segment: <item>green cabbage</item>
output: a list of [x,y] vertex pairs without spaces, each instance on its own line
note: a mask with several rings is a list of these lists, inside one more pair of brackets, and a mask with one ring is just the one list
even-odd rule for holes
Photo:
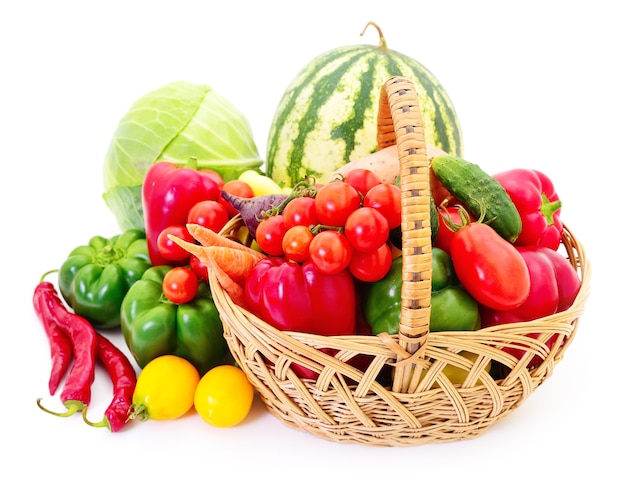
[[248,120],[226,99],[207,86],[178,80],[145,95],[136,101],[119,123],[107,152],[104,165],[104,190],[103,199],[114,214],[123,231],[132,228],[145,229],[141,196],[141,188],[147,169],[156,161],[168,161],[179,164],[186,164],[191,157],[197,159],[199,168],[208,168],[217,171],[225,181],[237,178],[244,170],[260,168],[263,162],[259,155]]

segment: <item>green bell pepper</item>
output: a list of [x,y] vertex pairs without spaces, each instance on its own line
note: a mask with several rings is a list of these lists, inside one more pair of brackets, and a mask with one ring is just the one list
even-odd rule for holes
[[144,231],[134,229],[107,239],[101,236],[94,236],[86,245],[82,245],[72,250],[59,269],[58,276],[59,288],[65,300],[75,313],[89,320],[95,328],[108,329],[120,326],[120,308],[123,300],[130,287],[152,266],[149,257]]
[[[460,285],[457,278],[449,255],[439,248],[432,248],[432,286],[430,328],[431,332],[467,330],[477,330],[481,324],[479,309],[476,301]],[[364,320],[372,328],[372,333],[376,335],[383,332],[398,334],[401,305],[402,269],[402,255],[394,259],[390,270],[384,278],[376,282],[365,284],[362,291],[361,304]]]
[[141,369],[154,358],[169,354],[180,356],[191,362],[198,370],[201,375],[222,362],[229,351],[223,334],[223,327],[219,313],[213,301],[208,283],[204,281],[199,281],[199,287],[195,298],[188,303],[178,304],[169,301],[163,293],[163,279],[172,266],[163,265],[150,268],[143,275],[129,290],[122,303],[121,312],[121,326],[125,342]]

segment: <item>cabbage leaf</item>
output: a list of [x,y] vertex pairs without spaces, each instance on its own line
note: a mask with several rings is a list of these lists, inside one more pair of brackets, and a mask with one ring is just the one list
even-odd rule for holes
[[145,229],[141,196],[141,187],[148,168],[157,161],[168,161],[183,165],[193,158],[197,160],[198,168],[208,168],[217,171],[225,181],[235,179],[245,170],[260,168],[263,162],[259,155],[248,120],[233,104],[208,86],[184,81],[176,81],[147,94],[136,101],[119,123],[114,133],[105,157],[104,170],[104,190],[103,199],[114,214],[122,230],[133,228]]

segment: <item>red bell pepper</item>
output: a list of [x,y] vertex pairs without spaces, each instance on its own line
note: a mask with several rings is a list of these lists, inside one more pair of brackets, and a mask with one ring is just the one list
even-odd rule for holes
[[[530,321],[565,310],[572,305],[581,287],[580,279],[571,263],[562,255],[550,248],[538,246],[518,246],[517,248],[528,266],[531,284],[529,297],[523,304],[512,310],[500,311],[481,307],[481,320],[484,327],[501,324]],[[512,348],[503,349],[519,358],[524,354],[524,350]],[[529,365],[531,367],[541,362],[541,358],[536,355]],[[547,345],[550,349],[557,338],[556,334],[548,340]],[[537,339],[539,333],[530,335]]]
[[556,250],[559,246],[563,231],[563,227],[560,216],[561,202],[550,179],[540,171],[527,169],[515,169],[492,175],[502,185],[513,202],[519,213],[522,221],[522,230],[514,245],[539,245]]
[[354,279],[347,270],[334,274],[325,274],[317,270],[310,261],[300,264],[292,262],[282,257],[270,257],[259,260],[246,279],[244,291],[246,301],[252,313],[282,331],[292,331],[330,336],[356,334],[356,295]]
[[180,265],[167,260],[160,254],[157,243],[159,235],[166,227],[173,225],[186,225],[189,211],[196,203],[206,200],[218,200],[220,196],[219,185],[209,172],[199,170],[194,166],[195,160],[191,158],[188,166],[181,166],[168,162],[158,162],[149,167],[146,173],[142,187],[142,203],[149,256],[153,265]]

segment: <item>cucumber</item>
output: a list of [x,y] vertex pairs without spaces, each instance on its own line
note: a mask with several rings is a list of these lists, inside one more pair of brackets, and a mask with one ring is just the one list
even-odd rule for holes
[[431,158],[431,167],[435,175],[449,192],[476,218],[483,216],[482,221],[489,225],[501,236],[513,244],[520,234],[522,225],[520,214],[506,191],[499,182],[475,164],[455,156],[445,155]]

